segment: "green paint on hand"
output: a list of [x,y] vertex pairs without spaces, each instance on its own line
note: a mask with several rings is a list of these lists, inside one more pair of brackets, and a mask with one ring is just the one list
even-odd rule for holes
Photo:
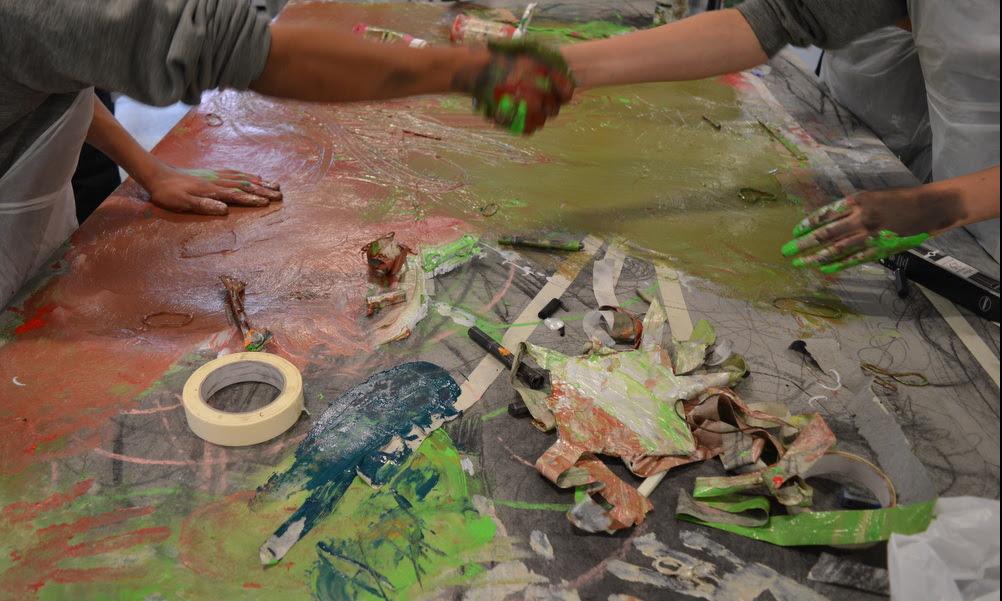
[[509,95],[503,95],[499,101],[497,107],[497,114],[503,118],[506,121],[513,119],[515,110],[514,99]]
[[[865,243],[865,249],[840,260],[819,265],[819,270],[825,274],[833,274],[842,270],[864,263],[877,261],[918,246],[930,237],[928,233],[921,233],[909,236],[900,236],[889,230],[882,230],[875,236],[869,237]],[[790,256],[800,251],[799,243],[804,239],[799,238],[785,243],[781,248],[781,253],[785,256]],[[800,256],[792,260],[792,266],[799,268],[804,268],[811,265]]]
[[526,101],[523,100],[519,102],[518,107],[513,120],[508,130],[515,134],[521,134],[525,132],[527,116],[528,116],[528,106]]
[[867,253],[864,257],[831,263],[820,267],[821,272],[827,274],[833,274],[844,269],[868,262],[877,261],[898,253],[917,247],[931,236],[927,233],[921,233],[910,236],[900,236],[888,230],[883,230],[876,236],[867,239],[867,246],[875,250],[875,253]]

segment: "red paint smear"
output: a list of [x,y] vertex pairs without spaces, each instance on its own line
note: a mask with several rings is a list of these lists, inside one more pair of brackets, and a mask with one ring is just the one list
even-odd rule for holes
[[752,87],[745,79],[741,72],[734,73],[723,75],[718,77],[718,81],[735,89],[744,91],[752,89]]
[[784,483],[784,479],[780,476],[774,476],[772,481],[774,488],[779,488]]
[[36,503],[20,502],[12,503],[3,508],[2,513],[5,519],[14,523],[26,521],[33,519],[43,512],[51,510],[66,504],[89,491],[95,482],[92,478],[75,484],[68,493],[56,493],[45,499]]
[[[0,474],[15,475],[40,462],[87,453],[104,442],[104,428],[113,425],[111,420],[130,404],[135,395],[151,386],[175,360],[175,353],[140,352],[120,340],[92,337],[68,341],[62,339],[66,332],[62,330],[54,336],[24,338],[0,348],[0,387],[17,375],[30,383],[30,395],[20,395],[11,403],[0,404]],[[65,439],[58,449],[46,450],[41,445],[59,439]],[[126,383],[116,376],[126,372],[134,383]],[[111,392],[116,386],[122,388],[117,395]]]
[[[167,527],[150,527],[137,529],[94,539],[96,530],[122,524],[134,519],[151,514],[156,508],[149,506],[128,508],[80,518],[72,522],[55,524],[35,531],[31,547],[20,552],[20,562],[17,570],[8,570],[0,575],[0,590],[13,594],[15,598],[22,598],[30,593],[36,593],[48,582],[66,584],[83,582],[108,581],[141,574],[142,567],[126,567],[62,568],[59,564],[65,560],[84,557],[95,557],[142,545],[157,544],[167,540],[172,533]],[[74,542],[78,536],[84,538],[84,542]]]
[[19,336],[37,329],[43,328],[46,324],[44,317],[51,313],[55,309],[55,305],[46,305],[37,310],[31,317],[27,319],[19,326],[14,329],[14,333]]
[[248,589],[261,589],[262,585],[258,583],[254,582],[246,582],[243,584],[243,588]]

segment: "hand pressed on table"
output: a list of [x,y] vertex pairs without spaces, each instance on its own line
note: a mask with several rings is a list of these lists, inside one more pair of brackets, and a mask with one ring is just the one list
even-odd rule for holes
[[491,56],[487,65],[477,73],[471,84],[471,91],[478,111],[499,125],[516,134],[529,134],[543,127],[546,120],[557,115],[561,105],[571,100],[574,89],[573,78],[565,61],[560,53],[537,44],[521,41],[509,42],[492,42],[489,46]]
[[224,215],[228,213],[228,206],[258,207],[267,205],[273,201],[282,201],[282,195],[277,184],[263,181],[260,177],[233,170],[187,169],[176,169],[165,165],[142,183],[150,195],[150,202],[164,209],[175,212],[186,212],[208,215]]
[[781,251],[784,256],[794,256],[793,265],[799,267],[817,267],[822,273],[831,274],[862,263],[875,261],[917,246],[931,236],[961,223],[967,215],[960,194],[933,190],[926,186],[920,187],[858,193],[826,205],[810,214],[793,229],[794,239],[783,245]]

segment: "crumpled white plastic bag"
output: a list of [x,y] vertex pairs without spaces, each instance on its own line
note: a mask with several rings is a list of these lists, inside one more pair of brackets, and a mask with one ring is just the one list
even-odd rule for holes
[[934,520],[925,532],[914,535],[892,535],[888,545],[888,560],[892,601],[991,601],[1000,599],[1000,501],[974,497],[939,498],[936,503]]

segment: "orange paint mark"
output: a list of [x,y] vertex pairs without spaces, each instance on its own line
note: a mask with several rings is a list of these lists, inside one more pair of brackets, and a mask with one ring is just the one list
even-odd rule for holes
[[262,585],[258,583],[254,582],[246,582],[242,585],[244,589],[261,589]]
[[744,76],[740,73],[733,73],[725,75],[719,76],[718,80],[724,84],[739,90],[748,90],[751,86],[745,81]]
[[33,519],[43,512],[51,510],[66,504],[89,491],[94,483],[93,478],[76,483],[68,493],[56,493],[36,503],[22,502],[12,503],[3,508],[2,515],[8,521],[14,523],[26,521]]
[[51,442],[61,437],[63,433],[55,433],[41,437],[24,449],[25,454],[34,454],[40,444]]
[[28,318],[19,326],[15,328],[14,333],[17,335],[22,335],[31,331],[44,327],[46,324],[45,317],[55,309],[55,305],[46,305],[37,310],[32,317]]

